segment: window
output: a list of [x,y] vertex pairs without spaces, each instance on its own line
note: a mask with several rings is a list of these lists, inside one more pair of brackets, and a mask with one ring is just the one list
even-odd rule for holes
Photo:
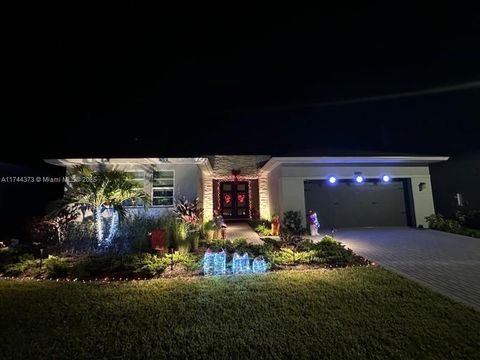
[[[145,173],[144,171],[140,171],[134,170],[136,171],[127,171],[131,178],[132,182],[134,182],[136,186],[135,187],[135,188],[140,190],[144,190],[145,178]],[[122,203],[124,204],[122,205],[131,207],[144,206],[144,202],[140,199],[136,200],[127,200]]]
[[153,174],[152,199],[152,206],[173,206],[174,202],[174,171],[155,171]]

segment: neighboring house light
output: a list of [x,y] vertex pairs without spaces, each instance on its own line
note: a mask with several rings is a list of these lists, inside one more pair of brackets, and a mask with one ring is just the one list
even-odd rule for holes
[[154,171],[153,175],[152,194],[152,206],[173,206],[174,202],[174,173],[173,169],[168,171]]
[[457,205],[460,207],[463,207],[464,205],[464,198],[462,194],[458,193],[456,193],[455,197],[457,201]]

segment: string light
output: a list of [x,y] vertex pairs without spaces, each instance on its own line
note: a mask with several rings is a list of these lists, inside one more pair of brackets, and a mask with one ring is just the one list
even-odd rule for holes
[[252,206],[252,193],[251,188],[252,190],[251,184],[252,180],[258,180],[258,177],[248,177],[244,176],[240,177],[230,176],[226,176],[221,179],[214,179],[217,180],[217,191],[218,206],[216,207],[221,207],[221,201],[222,201],[220,191],[223,182],[246,181],[248,184],[248,190],[249,198],[248,217],[251,218]]
[[224,250],[222,249],[223,250],[219,252],[214,254],[214,258],[213,265],[214,268],[213,273],[215,275],[225,275],[226,271],[226,255]]
[[115,210],[114,209],[111,218],[110,227],[108,236],[105,240],[105,242],[107,246],[111,245],[114,235],[115,236],[118,229],[119,220],[119,216],[117,211]]
[[244,253],[244,255],[242,257],[242,267],[243,273],[247,273],[251,272],[250,264],[250,260],[248,254],[249,253]]
[[111,216],[110,224],[107,237],[104,239],[105,234],[104,231],[104,220],[102,216],[102,212],[101,207],[96,207],[96,223],[98,243],[99,246],[103,246],[105,247],[111,245],[113,239],[117,232],[119,223],[119,216],[116,210],[110,208]]
[[254,273],[263,273],[267,271],[267,264],[264,258],[263,257],[258,257],[253,260],[252,271]]
[[242,264],[243,260],[241,256],[236,252],[233,254],[232,267],[232,272],[234,275],[242,273]]
[[207,250],[204,255],[203,262],[203,271],[205,276],[213,275],[214,267],[214,255],[210,249],[207,249]]
[[102,242],[103,238],[103,224],[101,212],[101,207],[97,207],[96,210],[96,223],[97,233],[97,237],[99,244]]

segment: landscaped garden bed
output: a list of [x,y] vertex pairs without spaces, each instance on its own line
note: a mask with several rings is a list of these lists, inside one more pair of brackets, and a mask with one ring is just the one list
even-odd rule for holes
[[176,251],[172,253],[160,254],[142,252],[120,255],[113,253],[50,255],[45,258],[40,258],[28,253],[20,253],[15,250],[1,249],[0,258],[0,276],[25,278],[44,279],[93,280],[109,280],[144,279],[158,277],[191,276],[198,276],[203,275],[203,263],[204,255],[207,250],[216,252],[224,250],[226,255],[226,266],[230,273],[234,254],[247,255],[250,259],[263,258],[267,264],[267,269],[271,271],[301,268],[328,268],[352,266],[363,266],[371,264],[368,260],[355,254],[329,236],[325,236],[321,241],[315,243],[307,239],[301,239],[293,246],[286,245],[280,241],[266,238],[263,245],[251,244],[241,239],[232,241],[226,240],[202,240],[198,249],[193,252],[184,252]]

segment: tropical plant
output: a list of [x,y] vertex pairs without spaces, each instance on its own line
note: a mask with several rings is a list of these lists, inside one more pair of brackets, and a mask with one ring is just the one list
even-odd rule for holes
[[184,196],[176,200],[176,207],[173,211],[174,214],[183,221],[193,226],[197,226],[200,224],[203,213],[203,209],[200,206],[199,198],[197,198],[192,201],[188,200]]
[[190,248],[190,240],[187,236],[190,229],[187,223],[184,222],[180,219],[173,216],[168,216],[164,221],[164,227],[166,231],[166,234],[169,248],[175,248],[182,252],[188,252]]
[[68,271],[67,263],[65,258],[49,255],[47,259],[45,259],[44,263],[47,269],[47,273],[48,277],[55,278],[63,277],[67,275]]
[[[82,211],[91,210],[94,214],[96,227],[97,243],[98,247],[108,247],[116,233],[119,222],[126,216],[125,202],[130,201],[134,202],[140,200],[147,206],[150,202],[149,196],[142,190],[138,188],[138,184],[134,182],[127,172],[102,168],[96,171],[89,167],[82,165],[70,169],[67,175],[69,180],[66,185],[65,197],[60,201],[59,211],[73,206],[78,207]],[[109,215],[108,228],[104,216],[106,211]]]
[[305,233],[305,228],[304,230],[301,214],[299,211],[288,211],[284,213],[283,218],[280,235],[281,240],[284,245],[292,245],[296,246],[301,239],[301,235]]

